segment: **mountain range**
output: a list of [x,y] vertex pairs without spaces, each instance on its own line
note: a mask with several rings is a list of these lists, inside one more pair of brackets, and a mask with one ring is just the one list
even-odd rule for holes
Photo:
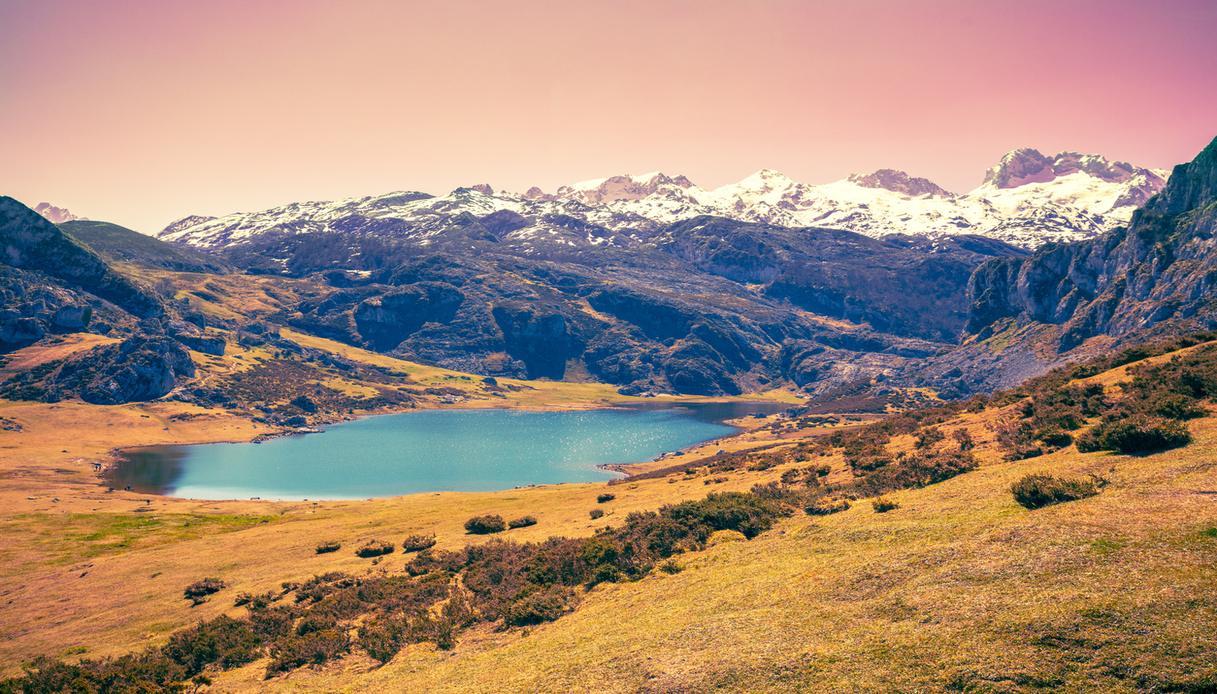
[[[673,392],[719,395],[794,386],[819,399],[864,397],[898,404],[930,388],[947,398],[1009,385],[1070,359],[1159,334],[1217,325],[1210,276],[1217,276],[1212,258],[1214,145],[1168,175],[1092,156],[1016,150],[1002,159],[971,194],[953,195],[931,182],[888,169],[820,187],[804,186],[768,170],[713,192],[698,188],[686,178],[661,174],[611,178],[514,196],[476,185],[440,197],[409,192],[334,202],[297,203],[251,214],[183,218],[154,239],[102,222],[70,221],[56,227],[10,199],[5,233],[18,254],[30,238],[65,238],[42,267],[28,261],[6,271],[11,307],[0,319],[0,335],[9,349],[66,329],[100,329],[123,339],[157,337],[215,354],[229,339],[279,326],[416,361],[488,376],[607,382],[630,394]],[[896,220],[876,200],[895,201],[923,212],[936,205],[1010,212],[996,226],[933,232],[905,221],[902,234],[882,234],[860,220]],[[127,288],[145,304],[133,310],[63,272],[64,263],[98,266],[95,276],[142,275],[176,287],[157,292]],[[228,274],[258,277],[271,296],[292,296],[238,308],[204,290],[183,290],[184,278]],[[854,210],[859,229],[793,223],[826,199],[827,191],[873,196]],[[1021,245],[993,238],[1017,228],[1028,232]],[[54,260],[84,251],[91,260]]]
[[[703,215],[788,227],[823,227],[849,230],[876,238],[895,233],[933,237],[976,233],[1030,249],[1049,242],[1089,239],[1128,221],[1133,210],[1162,188],[1167,172],[1068,151],[1049,157],[1031,148],[1009,152],[985,174],[983,185],[965,194],[954,194],[928,180],[888,168],[822,185],[802,184],[774,170],[763,169],[738,182],[707,190],[696,185],[685,176],[661,174],[621,175],[562,186],[551,194],[534,187],[522,194],[494,190],[487,184],[457,189],[442,197],[413,191],[335,201],[294,203],[262,211],[215,217],[190,216],[170,224],[158,237],[205,248],[239,244],[260,233],[350,229],[352,224],[394,225],[396,234],[422,240],[462,215],[484,216],[496,213],[518,219],[507,233],[511,239],[539,243],[627,244],[639,236],[652,236],[660,227]],[[569,219],[596,231],[572,239]]]

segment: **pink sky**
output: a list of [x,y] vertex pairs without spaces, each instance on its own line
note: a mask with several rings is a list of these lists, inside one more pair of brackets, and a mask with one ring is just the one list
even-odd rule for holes
[[413,190],[443,193],[459,185],[487,182],[499,189],[520,190],[627,172],[682,172],[706,188],[735,181],[764,166],[814,184],[881,167],[901,168],[961,192],[978,185],[985,169],[1012,147],[1094,152],[1148,166],[1168,166],[1190,158],[1217,133],[1217,1],[987,1],[983,0],[788,2],[775,1],[499,2],[121,1],[0,0],[0,190],[31,205],[42,200],[151,233],[179,216],[259,209],[291,201]]

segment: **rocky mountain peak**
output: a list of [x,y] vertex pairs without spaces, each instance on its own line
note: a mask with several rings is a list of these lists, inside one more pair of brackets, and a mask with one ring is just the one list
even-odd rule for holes
[[653,172],[641,175],[619,175],[577,183],[559,188],[556,196],[560,198],[574,199],[590,204],[601,204],[618,201],[628,201],[639,200],[666,190],[693,188],[692,182],[683,175],[669,176],[660,172]]
[[69,210],[65,208],[56,206],[48,202],[40,202],[33,210],[53,223],[61,223],[69,221],[85,219],[74,214]]
[[887,190],[911,196],[929,195],[934,196],[950,196],[949,192],[926,178],[909,176],[906,172],[892,169],[880,169],[870,174],[853,174],[848,177],[849,181],[863,187]]
[[1028,148],[1021,148],[1009,152],[1003,156],[999,163],[986,172],[984,183],[999,188],[1014,188],[1028,183],[1047,182],[1055,178],[1051,160],[1036,149]]

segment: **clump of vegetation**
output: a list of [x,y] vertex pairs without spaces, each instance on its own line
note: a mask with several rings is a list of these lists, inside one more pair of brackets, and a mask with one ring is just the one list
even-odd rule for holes
[[616,498],[615,494],[609,493],[602,493],[597,496],[597,503],[606,503],[612,501]]
[[571,588],[555,584],[528,592],[516,600],[506,609],[503,619],[508,626],[528,626],[556,620],[571,609],[575,594]]
[[1155,417],[1136,416],[1126,419],[1104,420],[1078,439],[1078,450],[1084,452],[1108,450],[1126,454],[1148,453],[1185,446],[1192,441],[1192,436],[1183,422]]
[[341,544],[336,541],[327,541],[321,543],[316,546],[315,551],[316,554],[322,554],[335,552],[341,548]]
[[486,514],[472,517],[465,522],[464,527],[468,534],[489,534],[501,532],[507,529],[507,525],[501,516],[494,514]]
[[593,520],[599,519],[605,515],[605,513],[602,509],[596,508],[589,511],[589,517]]
[[537,520],[534,516],[526,515],[521,517],[512,519],[508,521],[508,527],[513,529],[537,525]]
[[1097,495],[1106,483],[1100,478],[1095,477],[1085,478],[1067,478],[1054,476],[1049,474],[1040,473],[1026,475],[1011,486],[1011,492],[1018,503],[1028,509],[1036,509],[1059,503],[1077,500]]
[[431,548],[436,544],[436,537],[432,534],[413,534],[405,538],[402,544],[403,551],[407,553],[418,552]]
[[224,581],[218,578],[208,577],[195,582],[186,587],[183,592],[184,597],[192,602],[192,605],[197,605],[206,601],[207,597],[224,589],[226,585]]
[[899,508],[899,503],[885,497],[878,497],[871,501],[873,509],[876,513],[885,513]]
[[822,516],[829,515],[847,510],[851,507],[851,503],[848,499],[840,498],[820,497],[805,507],[804,511],[809,515],[818,516]]
[[673,559],[669,559],[657,565],[661,572],[672,575],[682,572],[685,568],[680,563]]
[[362,558],[371,558],[389,554],[394,551],[394,544],[378,540],[371,540],[356,550],[356,555]]

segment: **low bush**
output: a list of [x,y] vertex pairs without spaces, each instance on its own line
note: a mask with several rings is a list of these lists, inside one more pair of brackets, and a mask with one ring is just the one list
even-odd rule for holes
[[226,669],[243,665],[257,659],[262,642],[248,622],[222,615],[208,622],[201,622],[194,627],[174,633],[161,651],[171,660],[184,667],[188,675],[199,673],[209,664],[215,663]]
[[315,551],[316,554],[322,554],[335,552],[341,548],[341,544],[336,541],[328,541],[320,543],[316,546]]
[[574,593],[571,588],[560,585],[552,585],[547,587],[534,589],[517,598],[506,610],[503,618],[506,625],[513,626],[528,626],[556,620],[568,611],[574,598]]
[[436,544],[436,537],[432,534],[415,534],[406,537],[402,544],[403,551],[407,553],[418,552],[431,548]]
[[1018,503],[1028,509],[1036,509],[1059,503],[1086,498],[1097,495],[1105,483],[1102,479],[1094,477],[1088,478],[1065,478],[1042,473],[1026,475],[1011,486],[1011,492]]
[[537,519],[533,516],[527,515],[518,518],[512,519],[508,521],[508,527],[513,529],[537,525]]
[[346,630],[336,624],[325,628],[310,630],[276,641],[270,649],[271,660],[267,667],[270,673],[283,672],[306,665],[322,665],[331,660],[336,659],[350,650],[350,640]]
[[472,534],[488,534],[500,532],[506,530],[507,526],[504,520],[501,516],[493,514],[487,514],[485,515],[475,516],[467,520],[464,525],[466,532]]
[[877,513],[885,513],[899,508],[899,504],[896,502],[885,497],[878,497],[872,501],[873,510]]
[[394,551],[394,544],[377,540],[371,540],[356,550],[356,555],[362,558],[370,558],[389,554]]
[[819,516],[829,515],[847,510],[852,506],[849,499],[822,497],[817,499],[803,509],[808,515]]
[[208,577],[195,582],[186,587],[183,592],[185,598],[190,600],[194,606],[205,602],[207,597],[218,592],[226,587],[225,582],[218,578],[214,578]]
[[599,519],[605,515],[605,512],[601,509],[596,508],[589,511],[589,517],[593,520]]
[[614,500],[617,497],[611,493],[602,493],[597,496],[597,503],[606,503]]
[[673,559],[670,559],[663,562],[658,565],[659,570],[667,574],[673,575],[679,573],[685,569],[680,563]]
[[1078,439],[1078,449],[1083,452],[1106,450],[1127,454],[1145,453],[1171,449],[1186,445],[1191,442],[1192,437],[1186,426],[1182,422],[1155,417],[1135,416],[1127,418],[1101,422]]

